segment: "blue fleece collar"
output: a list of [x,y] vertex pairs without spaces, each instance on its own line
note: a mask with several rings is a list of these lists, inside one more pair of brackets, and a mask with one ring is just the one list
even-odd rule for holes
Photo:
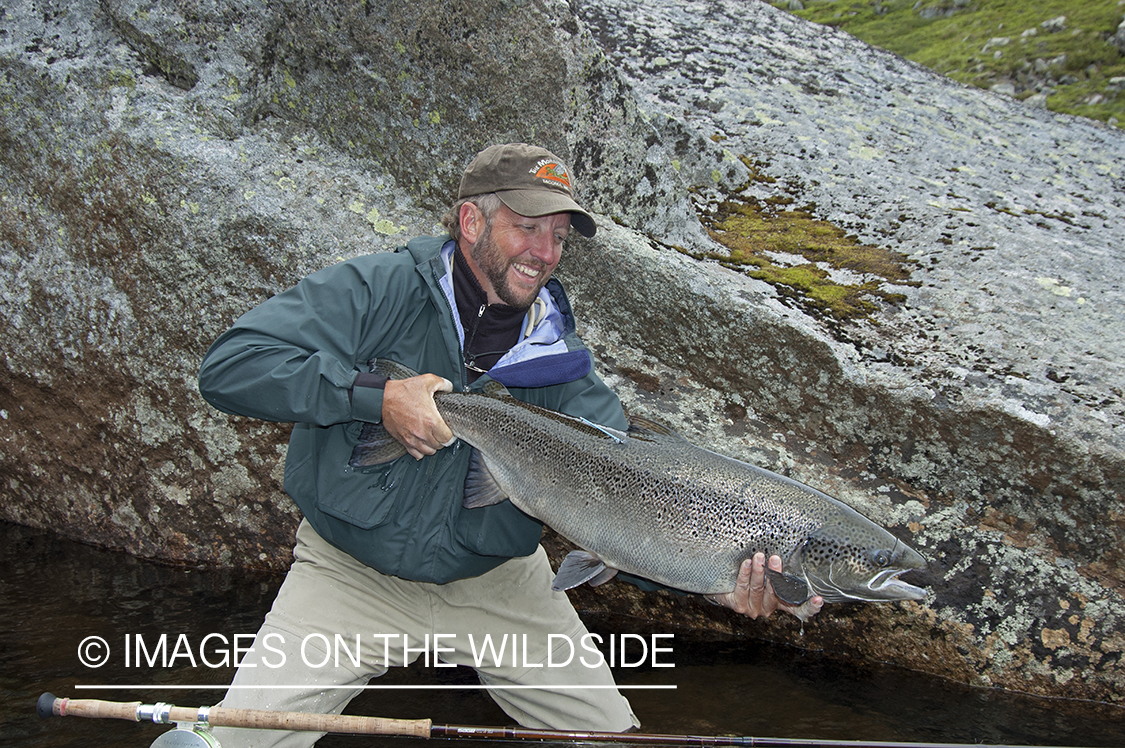
[[[571,350],[566,337],[575,331],[576,325],[569,302],[560,283],[552,278],[540,292],[538,298],[542,302],[545,314],[538,324],[497,362],[488,373],[489,377],[508,387],[541,387],[571,382],[586,376],[592,368],[590,353],[583,348]],[[452,266],[455,241],[449,240],[442,246],[441,257],[445,271],[438,282],[453,311],[457,308],[452,284]],[[465,342],[465,332],[457,314],[452,315],[462,350]]]

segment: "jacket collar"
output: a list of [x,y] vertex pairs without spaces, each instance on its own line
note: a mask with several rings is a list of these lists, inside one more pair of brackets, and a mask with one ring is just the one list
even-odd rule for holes
[[[490,369],[488,376],[508,386],[543,386],[573,381],[586,375],[592,367],[590,355],[575,335],[576,323],[571,306],[561,283],[552,277],[539,294],[537,302],[529,311],[534,311],[537,320],[532,329],[524,331],[519,342]],[[451,358],[460,362],[465,333],[457,313],[452,280],[452,266],[455,241],[445,237],[419,237],[409,242],[405,248],[413,257],[419,271],[435,296],[435,303],[445,309],[456,333],[456,342],[448,340]]]

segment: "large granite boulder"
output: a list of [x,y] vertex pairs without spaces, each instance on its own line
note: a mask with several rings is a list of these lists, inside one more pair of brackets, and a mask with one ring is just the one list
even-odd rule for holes
[[570,159],[601,225],[595,240],[573,242],[561,267],[602,371],[634,412],[667,422],[693,441],[790,475],[840,497],[884,524],[932,559],[922,603],[830,607],[803,628],[790,618],[751,623],[685,599],[614,585],[575,594],[579,605],[776,639],[891,662],[972,683],[1109,701],[1125,700],[1123,443],[1122,198],[1125,137],[1118,131],[961,86],[844,35],[750,2],[466,2],[12,1],[3,11],[0,55],[0,316],[6,324],[0,391],[2,517],[137,554],[190,564],[285,567],[297,512],[279,489],[287,427],[217,414],[197,396],[194,373],[207,346],[240,313],[314,269],[356,254],[388,250],[415,233],[433,233],[465,162],[489,142],[536,141]]

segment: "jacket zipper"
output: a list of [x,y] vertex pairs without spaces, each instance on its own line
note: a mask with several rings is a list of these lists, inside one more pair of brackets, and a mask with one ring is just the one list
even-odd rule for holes
[[487,304],[482,304],[479,309],[477,317],[475,321],[471,335],[467,337],[465,344],[464,343],[463,357],[466,368],[478,373],[486,373],[486,370],[480,368],[475,366],[475,354],[470,360],[467,356],[471,355],[468,351],[471,343],[475,341],[476,332],[478,331],[480,322],[487,308]]
[[[442,299],[446,310],[450,316],[451,323],[455,325],[456,323],[452,322],[453,316],[457,313],[455,307],[453,306],[441,287],[440,276],[434,267],[432,278],[436,291],[436,295]],[[464,391],[468,385],[464,367],[457,367],[460,383],[456,389],[458,391]],[[464,362],[464,347],[459,343],[459,358],[462,363]],[[455,331],[453,336],[456,337]]]

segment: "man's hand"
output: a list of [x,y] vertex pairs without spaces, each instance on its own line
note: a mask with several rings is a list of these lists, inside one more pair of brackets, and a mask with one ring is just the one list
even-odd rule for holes
[[[798,607],[784,603],[775,594],[765,575],[765,555],[759,551],[752,559],[746,559],[741,565],[735,589],[730,593],[708,596],[712,601],[730,608],[751,618],[768,617],[776,610],[780,609],[806,621],[823,607],[823,597],[815,595]],[[769,558],[769,567],[779,573],[782,569],[782,562],[779,556],[774,555]]]
[[387,381],[384,387],[382,413],[383,425],[392,436],[404,445],[408,453],[417,460],[453,443],[456,438],[437,410],[434,398],[436,392],[452,392],[452,382],[434,374],[423,374],[412,378]]

